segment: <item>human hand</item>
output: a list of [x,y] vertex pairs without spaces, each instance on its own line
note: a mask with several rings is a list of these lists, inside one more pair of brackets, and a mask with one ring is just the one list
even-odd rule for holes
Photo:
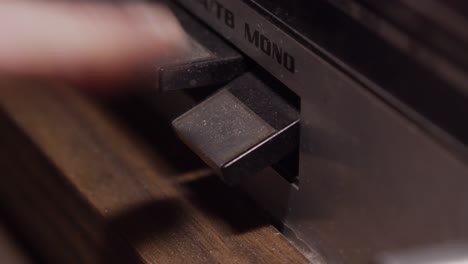
[[134,73],[151,63],[163,62],[186,48],[186,39],[185,34],[175,18],[167,9],[161,6],[138,2],[132,2],[120,4],[112,4],[104,2],[35,1],[27,0],[2,0],[0,4],[0,76],[28,77],[70,81],[74,82],[97,83],[119,82],[131,78]]

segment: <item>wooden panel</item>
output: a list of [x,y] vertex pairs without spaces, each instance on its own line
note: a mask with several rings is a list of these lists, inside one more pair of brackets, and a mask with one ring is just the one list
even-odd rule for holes
[[67,88],[52,89],[46,84],[27,85],[4,81],[0,86],[0,103],[5,112],[0,117],[0,162],[2,169],[0,192],[2,204],[22,228],[22,234],[35,243],[47,261],[53,263],[88,263],[140,261],[146,263],[302,263],[307,262],[283,237],[250,202],[235,191],[226,187],[174,139],[166,124],[156,120],[151,125],[154,137],[145,138],[141,136],[142,129],[131,130],[120,111],[111,111]]
[[29,264],[33,263],[27,251],[25,251],[18,242],[13,236],[1,219],[0,220],[0,263],[15,264]]

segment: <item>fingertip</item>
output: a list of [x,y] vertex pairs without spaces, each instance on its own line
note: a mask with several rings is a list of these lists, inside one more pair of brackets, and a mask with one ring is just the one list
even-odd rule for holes
[[139,2],[134,3],[128,3],[125,8],[130,11],[129,13],[136,17],[139,22],[139,28],[148,39],[150,45],[151,45],[150,49],[154,49],[159,61],[170,59],[174,57],[182,55],[190,51],[189,38],[185,31],[177,19],[168,7],[160,4],[151,4]]
[[19,76],[28,76],[69,80],[79,80],[109,83],[116,83],[133,78],[136,73],[149,65],[160,65],[175,57],[188,52],[189,48],[187,35],[176,18],[169,9],[159,4],[136,2],[129,2],[121,4],[70,2],[17,1],[1,7],[0,14],[0,74]]

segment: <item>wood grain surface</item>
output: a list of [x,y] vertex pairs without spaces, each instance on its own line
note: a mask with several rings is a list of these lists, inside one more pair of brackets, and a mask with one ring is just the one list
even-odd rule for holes
[[0,116],[0,162],[1,166],[0,205],[10,218],[19,228],[21,235],[31,242],[34,249],[49,263],[130,263],[134,262],[153,263],[307,263],[306,259],[292,247],[255,206],[241,194],[227,187],[216,177],[192,154],[175,139],[166,122],[143,112],[132,114],[127,104],[102,104],[81,95],[72,89],[57,86],[53,90],[50,84],[8,82],[0,83],[0,104],[3,110]]
[[33,262],[27,251],[26,251],[16,239],[5,224],[0,220],[0,263],[13,264],[29,264],[33,263]]

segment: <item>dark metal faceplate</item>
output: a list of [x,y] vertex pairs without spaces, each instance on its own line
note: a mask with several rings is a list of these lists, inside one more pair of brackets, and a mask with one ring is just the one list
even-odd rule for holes
[[[464,115],[448,116],[438,109],[431,114],[426,112],[439,107],[429,104],[424,108],[411,109],[404,102],[411,105],[413,101],[404,99],[406,85],[427,85],[438,88],[443,82],[425,69],[402,67],[409,70],[407,75],[380,76],[381,71],[365,71],[370,68],[384,69],[388,73],[400,73],[399,68],[391,67],[392,58],[375,56],[363,68],[355,67],[333,56],[326,47],[340,47],[340,39],[331,39],[329,43],[314,40],[312,35],[306,38],[306,46],[295,29],[279,24],[271,14],[253,1],[209,0],[178,0],[181,4],[231,42],[301,97],[301,132],[299,188],[295,188],[271,171],[266,171],[246,180],[244,187],[255,199],[285,224],[286,235],[313,260],[321,261],[316,251],[329,263],[371,263],[383,254],[457,241],[468,241],[468,211],[467,202],[468,171],[465,147],[438,127],[442,127],[454,135],[456,121],[464,123]],[[359,58],[366,54],[360,49],[346,53]],[[445,119],[454,124],[452,131],[442,124]],[[425,102],[424,91],[414,101]],[[352,36],[346,35],[341,43],[347,43]],[[392,87],[383,89],[379,80]],[[417,78],[410,77],[413,72],[417,73]],[[323,27],[318,23],[310,27]],[[343,52],[349,47],[341,45]],[[434,119],[442,122],[434,125]],[[447,104],[442,107],[454,108]]]

